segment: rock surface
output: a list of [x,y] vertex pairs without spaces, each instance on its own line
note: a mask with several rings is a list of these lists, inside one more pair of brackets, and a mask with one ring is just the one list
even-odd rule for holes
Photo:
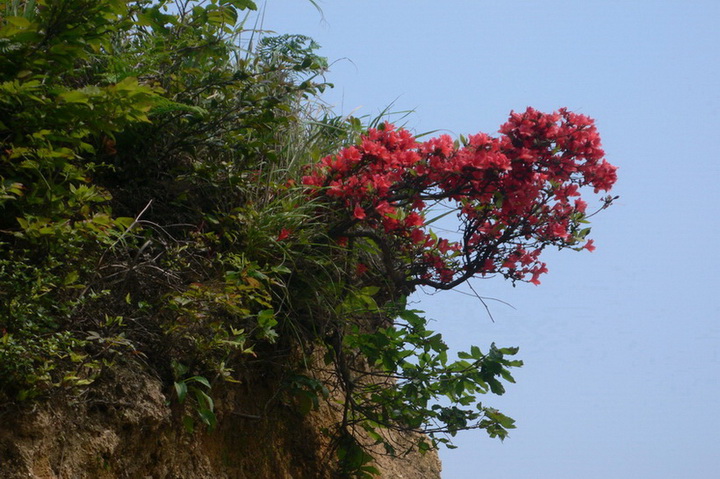
[[[328,405],[306,415],[299,414],[296,409],[276,401],[269,407],[274,390],[261,383],[235,384],[221,391],[213,391],[220,426],[211,432],[197,430],[190,435],[182,426],[183,411],[179,405],[170,405],[160,380],[138,373],[118,372],[111,381],[106,381],[86,395],[66,403],[56,400],[22,410],[0,411],[0,478],[5,479],[99,479],[123,478],[182,479],[320,479],[337,477],[332,470],[333,457],[328,440],[320,430],[337,422],[337,411]],[[435,479],[440,477],[440,463],[436,454],[431,452],[424,455],[416,453],[396,458],[379,456],[376,465],[385,479]]]

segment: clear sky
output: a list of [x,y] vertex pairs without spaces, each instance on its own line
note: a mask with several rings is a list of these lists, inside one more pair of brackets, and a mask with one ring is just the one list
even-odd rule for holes
[[491,322],[478,300],[453,292],[415,297],[453,349],[476,345],[518,346],[526,365],[515,374],[517,381],[502,398],[488,396],[486,401],[516,419],[518,427],[503,444],[478,431],[458,436],[458,450],[441,450],[445,479],[494,477],[508,479],[720,478],[720,285],[718,280],[720,221],[720,0],[492,1],[361,0],[321,1],[322,15],[306,0],[267,0],[263,27],[282,33],[301,33],[315,38],[333,64],[327,78],[337,86],[326,98],[342,113],[373,116],[393,102],[393,110],[415,109],[406,125],[417,132],[440,129],[451,134],[494,133],[510,112],[531,106],[548,112],[564,106],[596,119],[608,160],[620,167],[615,193],[621,196],[616,205],[594,218],[592,236],[598,249],[594,253],[554,252],[544,255],[550,270],[540,286],[521,284],[515,288],[500,279],[475,281],[479,294],[509,302],[515,309],[490,301],[495,323]]

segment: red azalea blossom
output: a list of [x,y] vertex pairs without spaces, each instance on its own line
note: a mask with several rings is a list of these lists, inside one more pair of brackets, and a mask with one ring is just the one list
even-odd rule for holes
[[426,239],[426,234],[422,229],[416,228],[411,231],[410,235],[411,241],[415,244],[417,244],[424,243]]
[[396,209],[392,206],[386,201],[380,201],[375,207],[375,211],[382,216],[387,216],[396,214]]
[[282,228],[279,233],[277,237],[277,241],[282,241],[290,237],[292,233],[292,231],[288,229],[284,228]]
[[[584,187],[596,192],[609,190],[617,180],[616,167],[606,161],[593,120],[564,109],[548,114],[529,108],[523,113],[512,112],[497,138],[480,132],[458,145],[447,134],[420,143],[407,131],[386,123],[379,128],[368,130],[359,143],[321,160],[303,179],[310,195],[323,196],[349,213],[351,228],[373,229],[383,233],[391,245],[411,260],[413,267],[409,282],[448,289],[473,276],[499,273],[512,280],[524,280],[536,284],[548,268],[537,258],[548,245],[594,250],[592,240],[585,239],[584,221],[587,203],[580,197]],[[457,206],[462,241],[452,242],[430,234],[424,224],[425,205],[438,202]],[[345,229],[340,236],[352,233]]]
[[415,212],[411,212],[411,213],[407,215],[404,222],[406,227],[420,226],[424,224],[424,220],[421,215]]
[[357,204],[354,209],[353,214],[354,218],[361,220],[365,219],[366,215],[365,210]]

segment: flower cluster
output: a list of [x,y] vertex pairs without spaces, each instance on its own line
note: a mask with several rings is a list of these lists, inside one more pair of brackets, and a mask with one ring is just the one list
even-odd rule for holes
[[[564,109],[548,114],[529,108],[523,113],[511,113],[509,121],[500,127],[498,138],[482,133],[455,142],[446,134],[421,143],[407,131],[388,124],[369,130],[359,143],[321,160],[303,179],[311,194],[323,196],[339,205],[346,214],[335,233],[340,237],[363,235],[379,238],[409,261],[405,278],[411,285],[424,284],[448,290],[475,275],[501,274],[510,279],[539,283],[538,277],[548,269],[538,258],[547,245],[593,250],[592,241],[585,238],[590,228],[585,228],[587,203],[580,196],[582,187],[592,187],[596,193],[609,190],[616,180],[616,167],[606,162],[593,119]],[[449,240],[438,237],[426,227],[428,212],[440,206],[455,209],[459,220],[459,239]]]

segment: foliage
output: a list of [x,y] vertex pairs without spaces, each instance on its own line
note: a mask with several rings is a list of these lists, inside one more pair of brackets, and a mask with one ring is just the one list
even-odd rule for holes
[[[75,1],[5,2],[0,33],[0,209],[0,282],[3,343],[2,392],[7,399],[36,396],[64,383],[65,369],[75,369],[73,358],[86,357],[93,362],[109,360],[117,348],[98,347],[98,343],[125,333],[147,351],[164,342],[165,347],[207,365],[221,365],[228,355],[253,353],[244,343],[246,333],[253,338],[272,339],[275,321],[268,288],[279,282],[270,278],[236,246],[242,233],[236,214],[254,193],[258,171],[275,158],[280,148],[274,136],[298,122],[299,101],[324,87],[314,80],[325,66],[303,39],[292,44],[293,60],[301,60],[306,67],[289,62],[286,55],[272,56],[272,44],[263,50],[263,57],[241,49],[237,21],[241,9],[255,7],[248,1],[180,2],[172,14],[171,2]],[[105,314],[124,316],[125,322],[105,325]],[[96,373],[87,374],[75,384],[91,382]],[[273,275],[284,269],[270,265]]]
[[[449,361],[447,347],[440,334],[427,329],[427,319],[418,311],[408,309],[403,300],[388,306],[382,314],[399,319],[386,326],[363,332],[358,325],[352,324],[345,333],[341,357],[333,361],[337,369],[337,375],[347,393],[343,422],[337,432],[340,464],[348,470],[368,472],[372,458],[358,437],[366,437],[375,445],[381,445],[385,453],[393,456],[406,454],[416,447],[422,454],[442,443],[453,448],[451,437],[461,430],[484,429],[491,437],[506,438],[510,429],[514,428],[514,420],[499,411],[480,402],[479,395],[491,392],[500,395],[506,392],[502,381],[515,383],[509,368],[522,366],[522,361],[507,358],[518,353],[518,348],[497,348],[493,343],[486,354],[474,345],[469,352],[459,352],[457,360]],[[420,433],[410,448],[403,438]]]
[[[447,136],[420,142],[408,132],[378,120],[336,117],[316,99],[329,84],[322,78],[328,66],[312,39],[297,35],[270,36],[244,29],[242,15],[257,6],[249,0],[15,0],[0,2],[0,403],[1,407],[63,394],[89,393],[117,367],[137,367],[163,379],[166,394],[184,412],[182,423],[190,433],[200,425],[212,429],[218,422],[212,392],[220,380],[231,385],[258,368],[302,415],[333,401],[342,402],[342,419],[330,431],[337,454],[338,475],[346,477],[374,475],[373,443],[389,454],[404,454],[410,446],[398,443],[393,431],[415,438],[411,448],[427,451],[464,429],[483,428],[491,437],[505,438],[514,421],[478,399],[481,393],[503,394],[503,382],[511,382],[517,348],[472,348],[452,361],[440,334],[428,330],[426,318],[406,306],[405,296],[421,285],[447,290],[476,275],[499,273],[509,279],[535,282],[546,266],[537,259],[545,246],[592,249],[581,187],[609,190],[616,173],[604,159],[592,120],[570,112],[513,114],[497,139],[481,134],[454,142]],[[429,227],[438,206],[459,212],[461,240],[438,238]]]
[[[175,377],[174,386],[177,398],[180,403],[184,403],[189,393],[192,393],[196,400],[196,412],[201,421],[211,430],[217,425],[217,419],[214,409],[214,400],[204,391],[212,388],[207,378],[198,375],[187,377],[188,368],[180,363],[173,361],[172,366]],[[183,419],[183,423],[186,429],[190,433],[194,432],[195,425],[195,421],[192,415],[186,415]]]
[[[460,352],[458,361],[448,362],[447,348],[440,334],[426,329],[427,321],[416,311],[400,307],[398,313],[401,323],[369,333],[357,333],[348,335],[346,347],[360,352],[377,371],[354,371],[355,375],[368,376],[371,381],[356,380],[361,386],[355,400],[359,412],[372,423],[386,427],[421,429],[433,438],[439,433],[448,433],[453,437],[458,430],[486,428],[491,437],[505,438],[514,421],[477,402],[476,394],[503,394],[505,390],[501,380],[515,382],[508,368],[521,366],[523,362],[504,358],[517,354],[518,348],[498,348],[493,344],[485,355],[474,345],[469,352]],[[377,383],[378,374],[394,379],[392,385]],[[449,399],[450,407],[437,402],[438,398]],[[476,408],[463,410],[457,406],[472,406]],[[447,439],[440,437],[439,442],[450,443]]]
[[[593,250],[592,240],[588,240],[587,203],[579,196],[582,187],[608,191],[616,180],[616,168],[606,162],[592,119],[563,110],[547,115],[530,108],[524,114],[512,113],[508,122],[500,127],[501,138],[480,134],[454,142],[446,135],[420,143],[408,132],[386,123],[368,130],[357,143],[319,161],[303,178],[309,196],[324,204],[317,214],[327,223],[329,238],[360,259],[355,268],[361,284],[383,284],[397,296],[411,292],[420,285],[449,290],[473,277],[498,273],[512,281],[525,280],[539,285],[538,277],[548,269],[538,258],[546,246]],[[506,358],[517,353],[517,348],[498,348],[493,344],[486,355],[474,345],[469,352],[461,352],[457,361],[449,362],[442,336],[426,329],[426,319],[403,306],[382,311],[380,316],[402,321],[368,331],[358,324],[349,324],[337,332],[343,339],[343,347],[335,347],[338,376],[347,395],[342,437],[354,439],[358,427],[392,454],[397,452],[390,438],[380,430],[423,431],[436,445],[462,429],[483,428],[492,437],[504,438],[515,421],[478,401],[478,394],[504,394],[502,380],[514,382],[509,368],[521,366],[523,362]],[[457,212],[459,242],[440,238],[427,226],[428,203]],[[378,308],[368,291],[379,292],[377,287],[367,286],[347,296],[342,312],[351,316]],[[358,442],[346,439],[341,458],[357,471],[369,461]],[[356,353],[371,365],[369,371],[350,359]],[[604,198],[601,210],[612,202],[612,197]],[[422,440],[417,445],[423,450],[431,446]]]

